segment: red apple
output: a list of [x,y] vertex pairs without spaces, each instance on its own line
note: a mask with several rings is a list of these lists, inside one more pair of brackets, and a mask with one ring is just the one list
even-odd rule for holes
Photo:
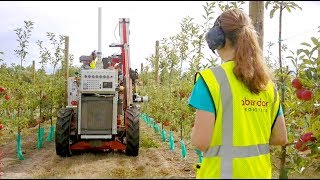
[[306,146],[304,146],[304,144],[300,139],[297,143],[296,141],[295,147],[297,150],[302,152],[307,150],[309,148]]
[[169,121],[164,121],[163,124],[165,126],[169,126]]
[[9,100],[10,99],[10,95],[8,94],[6,94],[5,97],[6,100]]
[[6,89],[4,87],[0,87],[0,93],[4,92]]
[[312,132],[307,132],[309,133],[306,133],[300,136],[300,140],[303,142],[309,142],[307,141],[315,142],[316,140],[316,139],[313,134]]
[[295,78],[292,82],[292,86],[297,89],[301,89],[302,87],[301,81],[297,78]]
[[1,131],[4,127],[4,125],[2,124],[0,124],[0,129]]
[[304,90],[302,87],[301,89],[297,90],[296,94],[297,98],[301,100],[302,98],[302,94],[304,91]]
[[301,95],[302,100],[308,101],[312,99],[312,91],[308,90],[304,90]]

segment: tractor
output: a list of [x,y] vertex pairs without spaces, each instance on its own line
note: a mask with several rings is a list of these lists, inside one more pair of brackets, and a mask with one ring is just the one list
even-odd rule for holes
[[[81,56],[80,61],[82,64],[77,77],[69,77],[68,82],[68,105],[58,111],[56,124],[55,139],[56,154],[62,157],[69,157],[79,151],[90,150],[96,150],[109,151],[111,150],[124,152],[128,156],[138,156],[139,152],[139,108],[136,102],[140,102],[147,101],[147,96],[140,96],[134,90],[137,83],[138,73],[130,68],[129,33],[129,18],[119,18],[119,33],[121,41],[120,44],[112,43],[109,47],[121,48],[121,54],[115,54],[102,59],[101,46],[101,41],[99,41],[98,52],[94,52],[88,56]],[[99,8],[99,24],[101,20],[101,12]],[[99,28],[99,39],[102,31]]]

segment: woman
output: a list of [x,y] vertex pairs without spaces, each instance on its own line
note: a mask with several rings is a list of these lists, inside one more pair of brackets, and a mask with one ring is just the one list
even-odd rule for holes
[[239,9],[233,9],[224,12],[218,17],[214,25],[206,35],[206,40],[210,49],[215,53],[216,49],[223,62],[220,66],[204,70],[196,74],[196,81],[189,100],[189,104],[196,109],[196,115],[191,137],[192,144],[204,153],[204,158],[197,172],[197,178],[271,178],[271,163],[270,158],[269,145],[286,145],[287,139],[285,121],[280,104],[279,95],[271,78],[271,74],[268,70],[263,58],[261,49],[258,44],[257,35],[252,24],[249,16]]

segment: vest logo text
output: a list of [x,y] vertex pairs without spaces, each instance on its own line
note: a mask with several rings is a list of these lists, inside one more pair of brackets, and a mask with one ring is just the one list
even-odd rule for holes
[[242,106],[257,106],[264,107],[268,107],[268,102],[261,100],[261,97],[260,100],[252,100],[248,99],[245,97],[242,101]]

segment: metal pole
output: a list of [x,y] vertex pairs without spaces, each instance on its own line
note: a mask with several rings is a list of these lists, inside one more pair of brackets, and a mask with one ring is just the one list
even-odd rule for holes
[[96,68],[98,69],[102,69],[103,67],[102,60],[101,39],[101,28],[102,30],[101,26],[102,22],[101,21],[102,8],[100,6],[98,9],[98,44],[97,59]]

